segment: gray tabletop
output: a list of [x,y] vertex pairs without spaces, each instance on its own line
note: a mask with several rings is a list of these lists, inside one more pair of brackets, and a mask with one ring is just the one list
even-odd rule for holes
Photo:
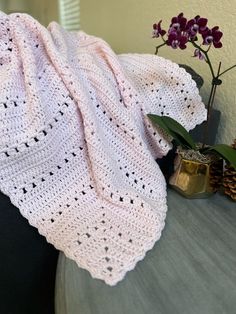
[[170,189],[168,195],[168,210],[165,228],[161,238],[147,255],[143,261],[139,262],[135,269],[127,274],[124,280],[119,283],[114,287],[110,287],[99,280],[92,279],[87,271],[78,268],[75,262],[68,259],[61,252],[58,264],[56,286],[56,314],[200,314],[236,314],[236,203],[219,194],[207,199],[191,200],[186,199]]

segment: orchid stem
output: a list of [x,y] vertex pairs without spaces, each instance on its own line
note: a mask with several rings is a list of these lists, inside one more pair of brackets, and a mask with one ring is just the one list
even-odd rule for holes
[[164,47],[162,46],[166,45],[166,42],[165,42],[160,45],[156,47],[155,55],[159,54],[158,53],[159,48]]
[[207,52],[194,42],[192,41],[190,41],[194,47],[200,50],[205,55],[207,64],[208,64],[213,78],[215,78],[215,76],[213,68]]
[[[202,148],[204,148],[206,143],[207,143],[208,139],[209,123],[210,123],[211,111],[213,107],[214,100],[217,86],[218,85],[214,83],[214,80],[212,80],[212,85],[210,94],[207,106],[207,117],[204,134],[204,138]],[[221,61],[219,64],[216,78],[220,77],[219,76],[220,71],[221,67]]]
[[213,101],[213,99],[215,92],[216,85],[212,82],[210,94],[207,105],[207,117],[205,126],[203,134],[202,144],[202,148],[204,148],[207,143],[208,139],[209,120],[210,116],[210,111],[211,105]]
[[236,67],[236,64],[232,66],[227,69],[218,75],[218,77],[219,77],[229,71],[235,67]]

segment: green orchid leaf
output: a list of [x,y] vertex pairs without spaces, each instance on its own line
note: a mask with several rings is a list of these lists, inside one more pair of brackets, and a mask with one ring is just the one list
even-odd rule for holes
[[153,123],[158,125],[160,127],[170,135],[173,136],[171,131],[168,127],[164,122],[162,118],[162,116],[154,115],[156,114],[147,114],[147,116]]
[[196,146],[192,138],[186,129],[180,124],[175,120],[167,116],[160,116],[152,114],[147,114],[148,118],[155,124],[156,124],[169,134],[177,143],[183,147],[192,149],[196,150]]
[[168,127],[164,122],[162,118],[162,116],[160,116],[152,114],[147,114],[148,118],[152,121],[152,123],[157,125],[162,129],[175,140],[177,145],[185,146],[183,145],[186,143],[182,143],[180,138],[173,132]]
[[229,146],[230,145],[222,144],[218,144],[213,146],[212,146],[207,149],[204,153],[211,152],[215,152],[217,153],[230,164],[236,169],[236,150]]
[[163,116],[164,123],[174,132],[179,135],[179,136],[183,138],[183,140],[187,143],[189,147],[195,150],[196,149],[196,145],[192,137],[186,129],[179,123],[175,120],[170,117],[166,116]]

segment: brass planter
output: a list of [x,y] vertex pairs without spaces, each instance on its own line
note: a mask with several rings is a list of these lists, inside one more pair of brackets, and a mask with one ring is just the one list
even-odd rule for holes
[[175,170],[173,174],[170,178],[169,182],[172,188],[176,190],[183,195],[188,198],[206,198],[210,196],[216,192],[220,188],[222,180],[223,174],[223,161],[224,160],[220,159],[216,161],[202,162],[185,159],[178,154],[175,160]]

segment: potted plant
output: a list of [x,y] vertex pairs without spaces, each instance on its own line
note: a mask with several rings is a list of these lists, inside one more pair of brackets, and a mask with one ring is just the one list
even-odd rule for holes
[[160,116],[152,114],[147,114],[148,118],[156,125],[162,128],[176,143],[178,148],[177,151],[177,155],[175,161],[175,170],[169,181],[172,186],[182,194],[187,197],[191,198],[206,197],[212,195],[219,188],[222,179],[223,165],[223,159],[236,170],[236,150],[225,144],[217,144],[212,146],[195,143],[192,137],[184,127],[175,120],[167,116]]
[[221,39],[223,35],[218,26],[211,28],[207,27],[208,20],[199,16],[189,20],[185,18],[182,12],[176,17],[172,18],[168,32],[162,29],[161,25],[162,21],[153,25],[153,38],[160,38],[163,42],[156,47],[155,55],[162,46],[168,46],[174,49],[186,49],[188,44],[194,47],[194,56],[205,62],[208,66],[212,77],[210,94],[207,104],[207,116],[202,143],[195,143],[192,137],[183,126],[173,119],[169,117],[148,114],[149,119],[155,124],[160,127],[172,137],[178,146],[175,162],[175,170],[169,181],[171,185],[187,197],[205,197],[210,195],[218,189],[222,178],[223,164],[223,160],[230,164],[236,169],[236,151],[228,145],[224,144],[220,144],[211,146],[207,145],[209,130],[209,122],[213,107],[216,90],[217,86],[222,84],[222,76],[236,66],[236,64],[222,71],[220,61],[216,72],[214,69],[209,54],[210,51],[213,47],[217,49],[222,47]]

